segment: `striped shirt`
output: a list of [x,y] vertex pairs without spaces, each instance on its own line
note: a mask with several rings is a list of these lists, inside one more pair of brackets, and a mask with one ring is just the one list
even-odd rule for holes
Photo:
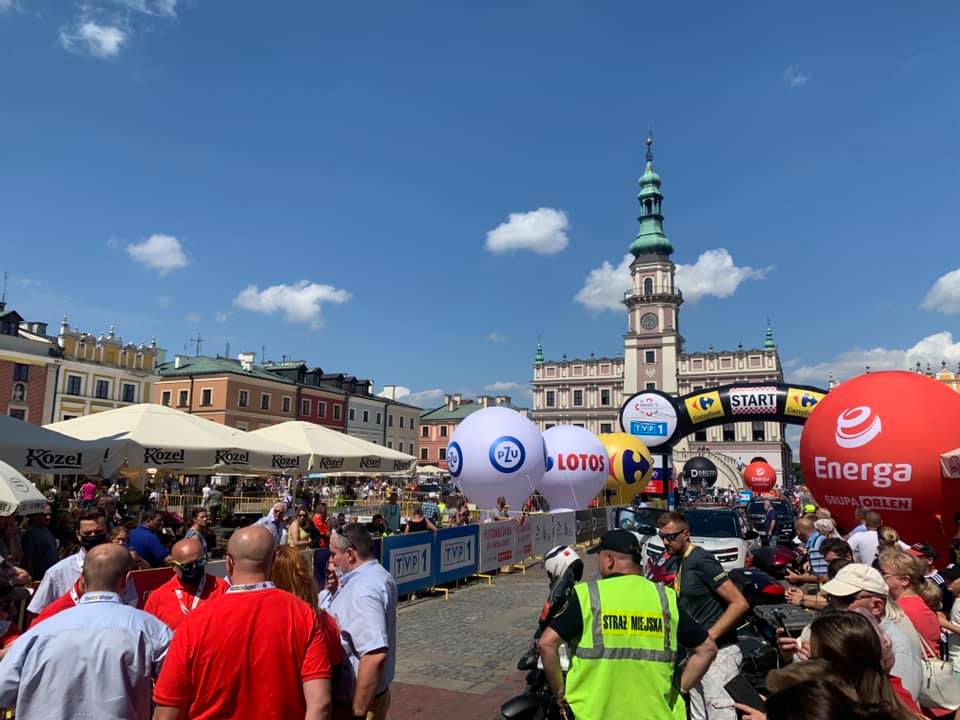
[[812,573],[817,576],[826,577],[828,574],[828,565],[823,555],[819,550],[825,537],[815,530],[805,543],[805,546]]

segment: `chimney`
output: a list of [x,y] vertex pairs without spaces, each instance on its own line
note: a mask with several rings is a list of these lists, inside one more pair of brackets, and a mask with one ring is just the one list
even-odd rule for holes
[[179,369],[185,366],[188,362],[190,358],[185,355],[176,354],[174,360],[174,368]]
[[496,396],[495,401],[497,406],[503,405],[508,407],[511,403],[511,396],[500,395],[502,396]]
[[255,362],[256,354],[255,352],[242,352],[238,354],[238,359],[243,370],[247,371],[251,371]]
[[392,385],[384,385],[380,396],[392,400],[397,400],[396,393],[397,395],[396,387],[398,386]]
[[460,393],[455,393],[453,396],[453,402],[455,406],[460,406],[462,403],[462,394]]
[[446,393],[443,397],[443,402],[449,411],[452,411],[454,408],[452,396]]

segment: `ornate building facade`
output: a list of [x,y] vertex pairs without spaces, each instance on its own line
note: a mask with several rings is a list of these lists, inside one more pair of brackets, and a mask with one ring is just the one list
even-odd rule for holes
[[[761,348],[687,352],[680,330],[680,309],[684,297],[675,284],[674,248],[663,230],[661,179],[653,169],[652,138],[648,136],[645,173],[639,178],[640,229],[629,249],[634,257],[630,267],[632,285],[623,300],[628,315],[623,356],[553,361],[545,360],[542,347],[538,342],[533,371],[533,418],[542,431],[558,423],[579,425],[594,433],[619,432],[618,413],[623,401],[634,393],[649,389],[679,395],[737,382],[776,383],[784,381],[780,361],[769,325]],[[790,467],[790,448],[784,441],[784,426],[776,422],[734,422],[703,430],[679,442],[674,452],[675,470],[681,470],[683,462],[694,454],[705,454],[717,463],[722,485],[738,486],[738,468],[761,455],[777,469],[781,482]]]

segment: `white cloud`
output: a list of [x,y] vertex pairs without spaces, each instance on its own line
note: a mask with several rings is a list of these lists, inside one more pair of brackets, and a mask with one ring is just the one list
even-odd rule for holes
[[115,237],[109,237],[105,243],[107,247],[113,249],[117,249],[121,247],[121,243],[119,239]]
[[108,24],[100,24],[92,20],[85,20],[76,23],[72,28],[62,29],[59,36],[60,44],[64,49],[81,54],[85,53],[98,58],[108,58],[116,56],[128,41],[128,32],[120,27]]
[[164,308],[169,307],[172,301],[172,297],[165,295],[161,295],[157,297],[157,302],[159,306]]
[[[396,386],[395,393],[395,398],[397,401],[423,408],[429,408],[437,406],[441,403],[444,393],[443,389],[437,388],[414,392],[409,388],[402,386]],[[378,395],[382,397],[386,397],[382,391]]]
[[229,318],[229,313],[220,311],[215,313],[215,321],[218,323],[225,323]]
[[530,250],[538,254],[554,254],[566,248],[569,242],[566,232],[569,226],[568,219],[564,211],[550,208],[541,208],[525,213],[510,213],[507,221],[487,233],[485,249],[494,253],[500,253],[517,250]]
[[148,15],[170,17],[176,18],[176,7],[179,0],[113,0],[131,11]]
[[495,332],[491,332],[486,338],[491,342],[497,343],[501,343],[505,342],[506,338],[504,335]]
[[532,398],[532,390],[529,383],[525,383],[509,381],[498,381],[484,386],[484,391],[497,395],[506,395],[523,400],[528,400]]
[[189,313],[185,315],[186,322],[196,325],[201,322],[202,318],[199,314],[195,313]]
[[0,15],[9,12],[13,12],[19,10],[19,6],[17,0],[0,0]]
[[925,309],[942,312],[946,314],[960,314],[960,268],[945,274],[938,279],[926,294],[922,306]]
[[728,251],[723,248],[703,252],[693,265],[677,264],[676,269],[676,285],[683,293],[685,301],[694,302],[707,295],[723,299],[731,296],[742,282],[749,279],[763,279],[772,268],[756,269],[747,266],[737,267]]
[[[677,264],[676,269],[676,284],[688,302],[694,302],[707,295],[723,299],[732,295],[744,280],[764,278],[770,270],[736,266],[732,257],[725,248],[704,251],[693,265]],[[590,271],[583,286],[574,299],[589,309],[596,311],[609,310],[622,312],[624,294],[631,290],[630,266],[634,257],[628,252],[616,267],[606,260],[601,266]]]
[[188,266],[189,262],[178,239],[172,236],[161,234],[155,234],[141,242],[127,246],[126,250],[133,260],[158,270],[162,276],[175,269]]
[[784,80],[788,87],[793,88],[801,87],[809,81],[810,77],[802,73],[798,65],[790,65],[785,68],[783,76]]
[[871,371],[892,370],[914,370],[918,361],[921,365],[921,369],[925,371],[928,365],[935,371],[940,369],[942,361],[946,361],[949,367],[955,368],[960,359],[960,342],[954,342],[952,334],[946,330],[921,339],[911,347],[906,349],[890,348],[854,349],[843,352],[831,360],[800,367],[788,374],[790,382],[809,383],[825,386],[831,372],[835,380],[840,381],[864,373],[867,366]]
[[619,311],[623,309],[623,295],[631,289],[630,266],[634,257],[628,253],[623,258],[619,265],[615,267],[607,261],[603,262],[601,266],[590,271],[583,287],[577,294],[574,299],[589,309],[596,311],[606,310]]
[[344,303],[351,297],[349,292],[328,285],[313,283],[303,280],[291,285],[284,284],[272,286],[260,291],[256,285],[251,285],[238,294],[233,302],[235,306],[261,313],[271,314],[278,311],[283,311],[287,322],[309,323],[312,329],[318,329],[323,326],[322,303]]

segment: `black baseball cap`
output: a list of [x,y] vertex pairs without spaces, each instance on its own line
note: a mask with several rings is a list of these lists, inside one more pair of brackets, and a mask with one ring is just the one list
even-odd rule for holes
[[641,550],[640,543],[635,534],[630,531],[623,529],[614,529],[606,532],[601,536],[600,543],[586,550],[588,554],[596,554],[603,550],[607,550],[637,557],[641,556]]
[[915,543],[906,551],[911,555],[915,557],[926,557],[931,559],[935,559],[937,555],[936,551],[930,544],[922,543]]

